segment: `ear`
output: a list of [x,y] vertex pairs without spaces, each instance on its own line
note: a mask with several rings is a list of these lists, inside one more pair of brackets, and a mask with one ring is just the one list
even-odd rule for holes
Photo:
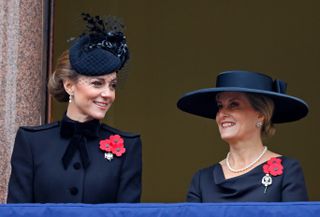
[[73,95],[74,93],[75,84],[74,81],[70,80],[71,79],[67,79],[63,81],[63,85],[65,90],[69,95]]
[[258,117],[257,115],[258,121],[264,122],[265,118],[265,117],[262,113],[258,113]]

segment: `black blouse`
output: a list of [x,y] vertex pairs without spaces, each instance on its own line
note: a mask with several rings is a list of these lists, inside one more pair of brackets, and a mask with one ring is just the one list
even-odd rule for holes
[[278,158],[282,159],[282,164],[284,168],[282,174],[278,176],[272,176],[272,184],[268,186],[265,193],[265,187],[262,183],[262,179],[265,175],[263,168],[264,163],[256,167],[250,171],[242,175],[228,179],[225,179],[221,165],[218,163],[210,167],[198,171],[193,177],[187,196],[187,201],[190,202],[267,202],[295,201],[307,201],[308,197],[303,174],[302,169],[298,161],[297,161],[284,156]]

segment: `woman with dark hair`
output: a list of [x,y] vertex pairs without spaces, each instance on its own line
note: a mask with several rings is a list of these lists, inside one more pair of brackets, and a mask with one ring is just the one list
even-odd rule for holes
[[82,14],[87,24],[88,31],[74,41],[70,49],[62,54],[58,61],[56,69],[51,76],[48,84],[49,92],[59,101],[68,103],[67,111],[61,121],[36,127],[20,127],[16,136],[11,162],[12,170],[10,178],[7,203],[101,203],[124,202],[139,202],[141,191],[141,141],[139,135],[125,132],[113,128],[100,122],[105,116],[115,99],[118,74],[129,58],[129,53],[125,37],[122,31],[122,25],[114,18],[103,19],[97,16],[92,18],[89,14]]
[[178,102],[178,108],[186,112],[208,118],[216,119],[221,138],[229,145],[229,151],[225,158],[212,166],[198,171],[193,177],[187,196],[187,202],[221,202],[244,201],[263,201],[267,202],[292,201],[308,201],[303,172],[298,161],[269,150],[263,143],[263,137],[273,135],[275,131],[273,124],[295,121],[305,117],[308,112],[308,106],[303,100],[286,94],[286,83],[279,80],[273,81],[270,77],[263,74],[243,71],[227,71],[218,75],[216,87],[198,90],[185,94]]

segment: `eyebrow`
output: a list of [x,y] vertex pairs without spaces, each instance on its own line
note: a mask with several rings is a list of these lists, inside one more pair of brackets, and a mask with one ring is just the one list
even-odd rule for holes
[[241,98],[237,97],[232,97],[234,98],[229,99],[229,101],[239,100]]
[[[104,82],[107,80],[101,77],[96,77],[91,79],[96,79],[100,81],[104,81]],[[117,81],[117,77],[113,78],[108,82],[110,82]]]

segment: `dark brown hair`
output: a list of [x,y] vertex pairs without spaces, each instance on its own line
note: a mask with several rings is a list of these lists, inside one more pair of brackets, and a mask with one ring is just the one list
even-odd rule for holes
[[69,51],[67,50],[62,53],[58,60],[55,71],[51,74],[48,83],[48,88],[49,92],[57,101],[62,102],[67,102],[69,99],[69,94],[65,91],[63,83],[64,80],[69,79],[75,82],[76,82],[79,76],[79,74],[74,71],[71,66],[69,58]]

